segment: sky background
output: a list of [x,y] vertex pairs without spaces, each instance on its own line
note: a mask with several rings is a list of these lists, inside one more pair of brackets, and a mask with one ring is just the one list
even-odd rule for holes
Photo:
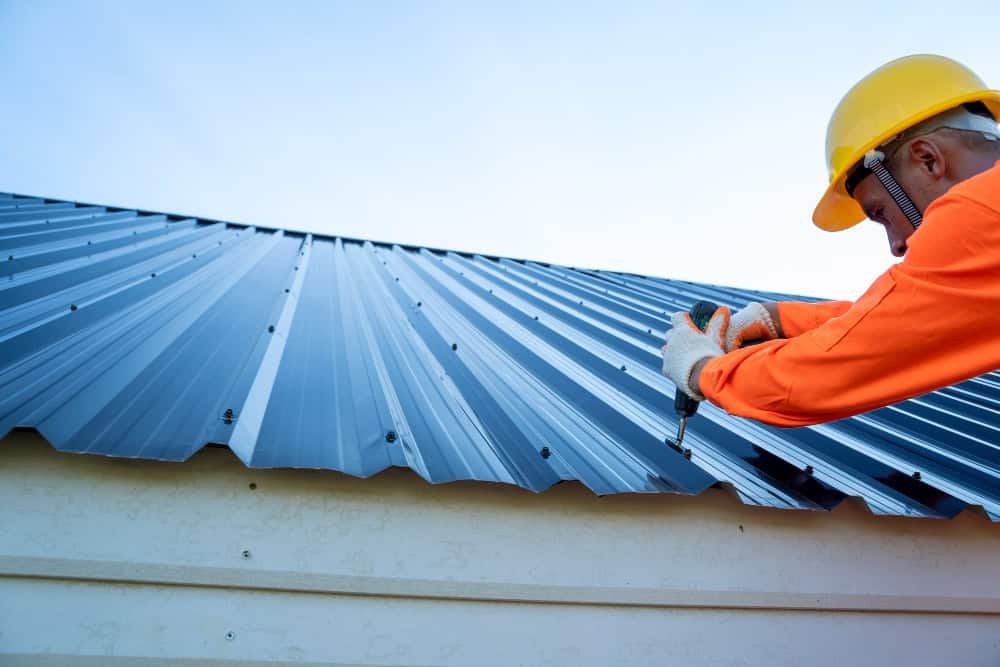
[[837,101],[859,78],[890,59],[917,52],[941,53],[967,64],[992,86],[1000,86],[1000,2],[729,3],[353,2],[0,2],[0,191],[142,208],[326,233],[834,298],[855,298],[892,261],[884,235],[872,222],[835,235],[814,228],[810,215],[827,181],[823,150],[826,124]]

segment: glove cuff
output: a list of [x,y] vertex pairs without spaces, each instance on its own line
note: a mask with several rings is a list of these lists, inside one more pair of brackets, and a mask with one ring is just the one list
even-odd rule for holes
[[706,356],[698,359],[691,365],[686,379],[680,389],[686,394],[697,401],[705,401],[705,396],[700,392],[695,390],[691,383],[691,380],[694,374],[695,369],[700,362],[710,360],[713,356]]

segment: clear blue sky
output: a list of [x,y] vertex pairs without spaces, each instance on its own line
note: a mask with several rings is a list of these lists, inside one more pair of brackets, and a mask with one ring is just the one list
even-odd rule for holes
[[350,236],[484,252],[585,266],[842,298],[853,298],[892,261],[883,235],[871,222],[839,235],[820,232],[809,219],[826,180],[822,143],[831,108],[857,79],[889,59],[915,52],[941,53],[965,62],[993,86],[1000,86],[1000,3],[990,2],[689,3],[503,3],[360,2],[350,3],[0,2],[0,190],[170,211]]

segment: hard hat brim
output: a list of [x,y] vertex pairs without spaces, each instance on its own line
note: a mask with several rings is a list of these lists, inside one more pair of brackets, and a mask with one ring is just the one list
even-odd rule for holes
[[946,101],[911,117],[894,127],[890,128],[869,145],[860,147],[846,169],[841,170],[831,181],[814,211],[813,216],[813,223],[821,229],[832,232],[845,230],[863,221],[867,216],[859,204],[846,192],[844,184],[847,176],[868,151],[875,148],[902,131],[920,122],[947,110],[969,102],[979,101],[984,103],[996,119],[1000,120],[1000,90],[983,90]]

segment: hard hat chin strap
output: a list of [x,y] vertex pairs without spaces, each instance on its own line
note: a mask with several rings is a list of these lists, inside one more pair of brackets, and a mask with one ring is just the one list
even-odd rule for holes
[[907,218],[914,229],[918,229],[922,221],[922,215],[914,203],[892,175],[884,163],[885,154],[876,150],[871,150],[866,153],[863,162],[863,166],[877,177],[888,193],[896,203]]

